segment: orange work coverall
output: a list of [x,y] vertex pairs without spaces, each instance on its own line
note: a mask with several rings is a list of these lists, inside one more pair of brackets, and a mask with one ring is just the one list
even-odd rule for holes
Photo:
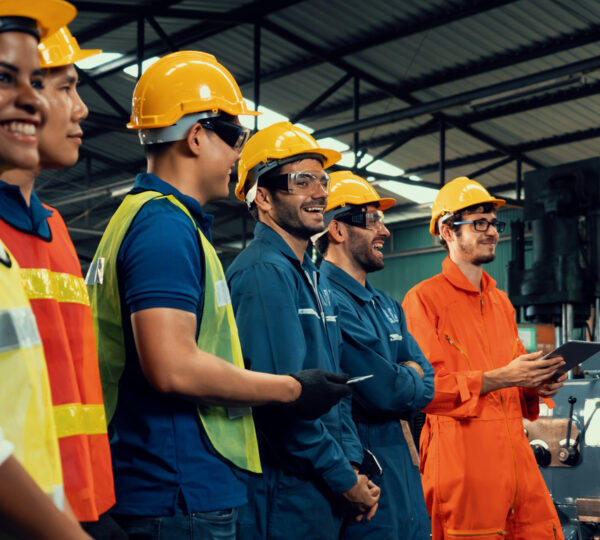
[[487,540],[551,540],[564,539],[557,514],[524,432],[522,417],[533,420],[539,415],[539,398],[536,390],[511,387],[480,395],[483,372],[504,366],[526,351],[518,337],[514,309],[505,293],[496,289],[496,283],[484,270],[481,283],[481,293],[472,285],[452,260],[447,256],[442,265],[442,273],[420,283],[409,291],[403,303],[409,329],[435,370],[435,394],[433,400],[425,409],[427,419],[420,438],[420,469],[426,502],[432,521],[433,540],[464,538]]

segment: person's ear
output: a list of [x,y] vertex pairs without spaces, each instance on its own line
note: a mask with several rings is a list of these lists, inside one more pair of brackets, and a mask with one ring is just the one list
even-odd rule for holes
[[334,219],[330,223],[328,227],[330,237],[330,241],[339,244],[343,243],[348,237],[348,233],[343,224],[338,221]]
[[440,229],[440,236],[448,243],[452,241],[453,241],[455,234],[452,228],[447,224],[443,223],[444,224],[439,225]]
[[258,209],[264,212],[268,212],[272,207],[272,196],[270,192],[266,188],[262,187],[258,187],[256,193],[254,201]]
[[203,131],[204,131],[200,123],[197,122],[190,128],[187,134],[186,139],[187,146],[190,152],[195,155],[199,155],[201,150],[202,140],[204,135]]

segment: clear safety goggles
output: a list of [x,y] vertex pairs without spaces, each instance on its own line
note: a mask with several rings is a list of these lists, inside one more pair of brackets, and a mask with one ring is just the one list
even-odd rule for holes
[[373,212],[368,212],[364,211],[358,212],[356,211],[346,212],[336,215],[334,219],[350,225],[356,226],[367,229],[377,231],[384,227],[384,215],[382,211],[378,210]]
[[259,179],[259,185],[270,188],[282,190],[297,194],[312,193],[318,185],[323,191],[327,192],[329,187],[330,179],[329,175],[325,171],[319,170],[304,171],[284,174],[267,177],[263,177]]
[[489,227],[494,226],[499,235],[504,231],[506,224],[507,223],[493,219],[491,222],[484,218],[474,220],[458,221],[454,222],[454,225],[473,224],[474,230],[480,232],[484,232],[488,231]]

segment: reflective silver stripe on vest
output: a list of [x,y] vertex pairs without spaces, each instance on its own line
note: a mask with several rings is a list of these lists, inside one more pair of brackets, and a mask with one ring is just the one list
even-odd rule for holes
[[6,352],[21,348],[29,348],[41,344],[41,341],[34,316],[30,307],[19,307],[0,311],[0,353]]

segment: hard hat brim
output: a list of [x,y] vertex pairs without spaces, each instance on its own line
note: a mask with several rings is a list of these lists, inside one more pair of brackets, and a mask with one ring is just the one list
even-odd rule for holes
[[342,156],[340,152],[332,149],[318,148],[309,151],[313,153],[322,155],[325,159],[323,166],[324,170],[328,168],[342,159]]
[[395,205],[397,201],[393,198],[382,198],[378,201],[379,205],[379,207],[378,205],[379,210],[384,211],[390,208]]
[[13,16],[17,16],[29,18],[37,21],[40,31],[40,38],[43,39],[69,23],[75,18],[77,11],[73,5],[61,0],[29,0],[20,2],[13,7],[0,7],[0,17]]
[[42,68],[46,69],[62,67],[72,65],[85,59],[90,57],[101,53],[103,51],[100,49],[82,49],[73,54],[66,57],[61,58],[60,61],[52,62],[40,62]]

